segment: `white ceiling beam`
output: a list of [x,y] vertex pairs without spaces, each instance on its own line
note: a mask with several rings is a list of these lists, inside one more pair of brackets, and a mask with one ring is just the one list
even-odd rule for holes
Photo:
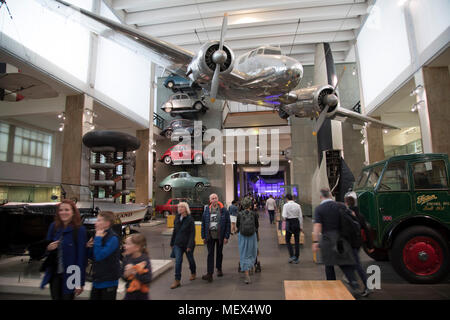
[[195,4],[196,2],[199,4],[210,2],[217,2],[223,0],[169,0],[171,1],[163,0],[110,0],[114,9],[117,10],[124,10],[127,12],[132,12],[152,10],[163,8],[178,7]]
[[[280,37],[270,37],[250,39],[227,41],[227,45],[233,50],[253,49],[263,45],[284,46],[288,46],[292,44],[293,36],[282,36]],[[306,44],[311,44],[325,42],[336,42],[349,41],[354,39],[354,35],[353,31],[340,31],[338,32],[315,33],[297,36],[295,41],[295,45]],[[200,48],[200,44],[196,44],[183,46],[182,48],[195,52]]]
[[121,23],[125,23],[125,16],[126,16],[124,11],[122,10],[116,10],[113,6],[113,1],[111,0],[102,0],[103,2],[112,12],[120,21]]
[[[297,23],[245,28],[233,29],[228,30],[226,36],[226,41],[258,38],[280,36],[291,36],[293,40],[296,30],[297,32],[296,39],[306,34],[326,32],[332,32],[339,29],[340,31],[358,29],[360,26],[360,21],[357,17],[352,19],[323,21],[319,21],[300,23],[297,31]],[[207,41],[207,36],[205,32],[198,32],[198,38],[195,33],[174,35],[175,36],[159,37],[159,39],[181,46],[186,45],[199,43],[199,38],[202,43]],[[207,33],[210,40],[216,39],[220,39],[220,31],[212,31]]]
[[[303,64],[314,64],[314,53],[307,53],[309,54],[291,55],[290,56],[298,61]],[[336,62],[343,62],[345,59],[345,52],[336,52],[332,51],[333,59]]]
[[[164,23],[177,22],[181,20],[194,20],[200,22],[194,28],[202,27],[204,23],[206,28],[217,25],[222,25],[223,12],[229,12],[228,25],[244,24],[274,20],[283,21],[287,19],[299,20],[297,19],[325,18],[332,19],[336,17],[344,17],[347,15],[351,17],[367,14],[367,5],[363,3],[300,8],[297,7],[305,3],[296,1],[297,5],[272,7],[272,11],[268,9],[267,5],[262,4],[260,0],[244,1],[239,0],[238,3],[257,2],[258,4],[259,12],[252,12],[248,11],[242,12],[232,12],[226,5],[234,0],[220,2],[225,9],[219,10],[214,6],[214,13],[208,14],[200,10],[201,15],[195,5],[189,10],[183,10],[183,8],[171,9],[164,9],[139,12],[126,15],[126,24],[135,24],[139,26],[160,24]],[[166,13],[160,10],[172,10],[172,12]],[[218,24],[217,19],[220,21]]]
[[[291,46],[281,46],[281,51],[283,55],[293,55],[300,54],[315,53],[316,45],[314,44],[305,44],[301,45],[294,45],[291,52]],[[338,42],[330,43],[331,49],[334,53],[335,52],[341,51],[346,52],[351,49],[352,45],[348,40],[344,42]],[[249,52],[251,50],[235,50],[234,52],[236,57]]]

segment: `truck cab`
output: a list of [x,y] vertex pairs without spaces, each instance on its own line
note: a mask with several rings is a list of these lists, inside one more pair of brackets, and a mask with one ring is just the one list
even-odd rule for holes
[[450,210],[449,176],[450,176],[448,154],[415,154],[409,155],[395,156],[373,164],[364,168],[355,183],[354,190],[358,197],[359,210],[367,220],[375,248],[373,253],[366,253],[376,260],[390,260],[394,268],[403,278],[413,283],[435,283],[444,279],[449,272]]

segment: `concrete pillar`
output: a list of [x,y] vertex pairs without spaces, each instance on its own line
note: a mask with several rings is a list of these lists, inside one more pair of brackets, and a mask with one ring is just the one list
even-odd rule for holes
[[239,179],[240,195],[241,200],[245,195],[244,177],[244,173],[242,165],[239,169]]
[[[431,132],[432,152],[450,154],[450,145],[448,141],[450,134],[450,94],[449,90],[450,86],[450,77],[448,67],[423,67],[423,73],[424,85],[426,97],[426,107],[428,111],[429,125]],[[421,103],[419,111],[422,107],[423,103]]]
[[89,173],[90,175],[89,164],[90,152],[88,148],[83,145],[82,140],[83,135],[92,130],[93,119],[92,112],[88,113],[87,110],[93,111],[93,99],[85,94],[66,96],[65,118],[64,131],[61,180],[63,183],[89,186]]
[[226,180],[225,189],[226,187],[225,194],[225,201],[227,205],[230,205],[233,200],[234,200],[234,175],[233,168],[234,164],[226,164],[225,167],[225,182]]
[[291,171],[292,177],[291,184],[297,184],[299,188],[299,201],[303,204],[311,204],[312,194],[312,181],[314,173],[318,165],[318,152],[317,154],[318,146],[316,137],[312,135],[313,127],[313,122],[309,119],[291,117],[291,136],[292,150]]
[[424,85],[423,69],[421,69],[414,75],[415,83],[417,88],[422,87],[422,89],[416,92],[416,104],[417,102],[419,107],[418,109],[418,113],[420,125],[421,138],[422,142],[422,149],[424,153],[429,153],[433,152],[432,145],[431,131],[429,115],[428,111],[428,107],[427,98],[424,88],[425,84]]
[[[375,162],[380,161],[385,159],[383,139],[383,131],[379,128],[368,126],[366,129],[366,133],[368,148],[369,163],[371,164]],[[380,120],[382,118],[374,116],[373,118]]]
[[149,142],[149,132],[148,128],[143,130],[136,130],[136,137],[140,140],[141,144],[140,148],[136,152],[136,162],[135,183],[136,203],[148,204],[148,171]]
[[155,95],[156,84],[155,83],[155,64],[151,62],[150,81],[149,118],[149,128],[147,129],[136,131],[136,137],[141,141],[141,147],[136,152],[136,171],[135,175],[136,187],[136,203],[141,203],[154,207],[153,202],[153,183],[154,169],[153,160],[154,140],[153,131],[154,133],[153,119]]

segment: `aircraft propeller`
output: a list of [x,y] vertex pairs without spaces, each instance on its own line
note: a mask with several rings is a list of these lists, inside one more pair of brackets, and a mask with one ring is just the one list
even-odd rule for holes
[[225,35],[227,30],[227,26],[228,14],[225,12],[222,26],[220,39],[219,48],[212,56],[212,60],[216,65],[212,80],[211,86],[210,97],[211,102],[213,103],[215,102],[218,90],[219,80],[220,69],[222,65],[226,62],[227,58],[227,53],[223,50],[223,46]]
[[344,67],[339,78],[338,78],[336,83],[333,89],[333,92],[329,94],[324,97],[325,108],[321,111],[319,116],[314,124],[313,131],[313,135],[316,136],[326,118],[327,113],[330,107],[334,107],[338,105],[339,101],[336,92],[337,87],[346,69],[346,65]]

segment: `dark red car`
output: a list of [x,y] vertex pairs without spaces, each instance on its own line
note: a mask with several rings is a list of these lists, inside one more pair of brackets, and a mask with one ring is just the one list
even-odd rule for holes
[[168,165],[173,164],[181,164],[182,162],[186,162],[191,161],[192,163],[196,163],[201,164],[203,160],[203,152],[199,150],[194,150],[188,145],[179,144],[171,147],[162,155],[159,161],[163,162]]
[[156,213],[161,213],[166,217],[169,215],[178,213],[177,212],[177,207],[180,202],[187,202],[189,205],[191,213],[195,221],[200,221],[203,213],[203,208],[204,206],[202,204],[193,202],[191,199],[185,198],[170,198],[166,203],[166,204],[161,205],[157,205],[155,209]]

